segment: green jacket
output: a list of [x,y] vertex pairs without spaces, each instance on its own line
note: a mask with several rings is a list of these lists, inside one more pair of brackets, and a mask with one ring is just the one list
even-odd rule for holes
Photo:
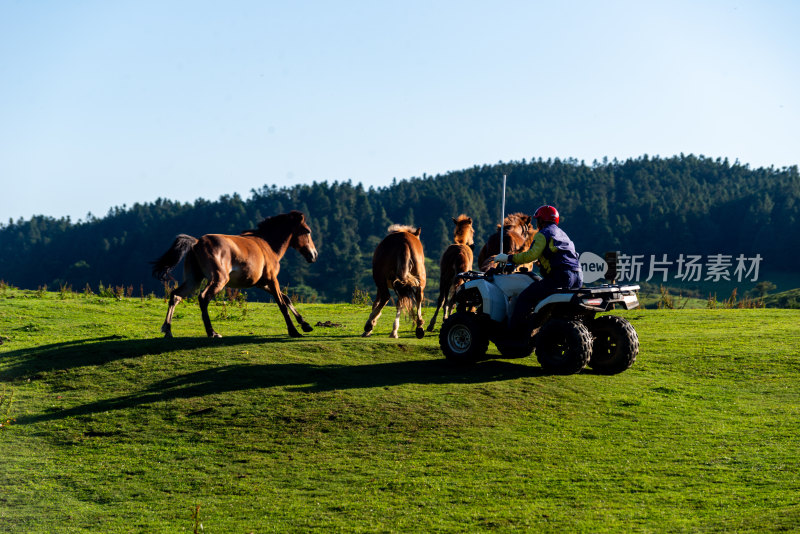
[[550,224],[541,229],[535,237],[532,245],[527,251],[509,256],[509,261],[515,264],[523,264],[539,260],[541,274],[545,276],[551,274],[553,270],[570,271],[580,270],[579,258],[577,254],[573,243],[564,231],[554,224]]

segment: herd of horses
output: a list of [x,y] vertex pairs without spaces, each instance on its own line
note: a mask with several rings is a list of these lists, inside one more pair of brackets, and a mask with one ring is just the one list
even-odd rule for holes
[[[175,308],[182,299],[192,295],[207,281],[200,292],[198,300],[205,329],[208,337],[221,337],[212,327],[208,311],[209,304],[226,286],[241,289],[254,287],[264,289],[274,298],[286,322],[288,333],[292,338],[302,336],[291,320],[290,311],[303,331],[309,332],[313,329],[303,318],[280,288],[277,277],[281,259],[289,248],[294,248],[310,263],[316,262],[318,256],[305,215],[297,210],[266,218],[254,228],[237,235],[207,234],[198,239],[185,234],[178,235],[170,248],[153,263],[152,274],[162,281],[174,280],[171,273],[183,259],[184,280],[170,294],[166,318],[161,329],[166,337],[172,337],[171,324]],[[388,228],[388,233],[375,249],[372,261],[372,272],[377,291],[370,315],[365,324],[363,337],[370,336],[384,308],[391,298],[391,292],[395,293],[396,313],[390,337],[397,338],[401,315],[404,311],[413,313],[416,337],[424,337],[422,312],[423,294],[427,283],[423,249],[420,239],[421,228],[402,225],[393,225]],[[441,272],[436,310],[427,328],[428,332],[433,331],[440,309],[444,320],[451,313],[453,295],[461,281],[455,275],[472,269],[474,234],[471,218],[463,214],[452,219],[455,226],[452,244],[445,249],[440,262]],[[499,251],[502,238],[504,252],[512,254],[529,249],[537,231],[528,214],[514,213],[505,217],[478,253],[479,270],[486,271],[495,265],[491,260]]]

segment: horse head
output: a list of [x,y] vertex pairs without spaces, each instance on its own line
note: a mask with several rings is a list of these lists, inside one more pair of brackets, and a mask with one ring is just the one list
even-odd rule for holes
[[474,230],[472,226],[472,219],[463,214],[456,218],[452,218],[455,225],[454,236],[454,242],[457,244],[462,244],[470,246],[474,246]]
[[311,230],[305,220],[304,213],[294,210],[287,215],[292,224],[292,234],[289,246],[299,251],[309,264],[316,261],[318,257],[318,253],[311,237]]
[[519,212],[507,215],[504,219],[502,226],[497,224],[495,233],[491,235],[480,252],[478,257],[479,267],[483,272],[496,265],[489,259],[500,251],[500,242],[502,238],[502,251],[508,254],[513,254],[525,251],[531,246],[534,237],[538,230],[531,225],[532,217],[523,213]]
[[[531,227],[531,216],[519,212],[507,215],[503,222],[502,231],[504,251],[508,253],[516,253],[521,252],[527,249],[526,244],[529,245],[528,238],[532,241],[532,237],[537,231]],[[501,230],[500,225],[498,225],[498,234]]]

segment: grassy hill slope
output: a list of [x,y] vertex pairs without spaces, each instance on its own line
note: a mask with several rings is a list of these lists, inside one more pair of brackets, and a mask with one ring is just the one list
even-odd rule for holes
[[372,339],[359,337],[369,307],[350,305],[299,305],[310,323],[332,321],[301,339],[289,339],[276,305],[216,303],[211,313],[222,340],[205,340],[196,304],[181,304],[175,318],[173,341],[157,337],[166,307],[163,301],[6,290],[0,292],[0,441],[4,455],[0,478],[0,532],[191,532],[202,524],[205,532],[326,531],[685,531],[771,531],[795,528],[800,521],[800,468],[798,463],[800,410],[800,313],[791,309],[626,311],[639,333],[642,351],[634,367],[619,376],[546,376],[534,359],[488,361],[467,369],[452,369],[441,359],[435,335],[417,341],[406,323],[398,340],[387,339],[393,312],[385,313]]
[[767,307],[791,308],[796,309],[800,308],[800,288],[796,289],[790,290],[771,295],[768,295],[764,300]]

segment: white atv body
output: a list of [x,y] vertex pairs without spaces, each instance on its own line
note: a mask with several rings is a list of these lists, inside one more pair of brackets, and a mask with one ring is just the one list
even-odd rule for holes
[[541,300],[526,318],[524,331],[509,332],[508,323],[520,294],[538,278],[529,273],[504,274],[491,270],[486,273],[468,272],[457,275],[466,282],[460,286],[454,297],[457,311],[443,323],[440,333],[440,345],[448,360],[464,363],[485,359],[489,341],[494,343],[504,357],[522,357],[530,355],[534,348],[542,366],[553,372],[566,374],[581,371],[587,364],[596,371],[611,374],[621,372],[632,365],[638,353],[638,337],[632,325],[622,317],[610,315],[595,317],[598,312],[604,312],[619,306],[629,310],[638,306],[637,285],[606,285],[570,290],[561,290]]

